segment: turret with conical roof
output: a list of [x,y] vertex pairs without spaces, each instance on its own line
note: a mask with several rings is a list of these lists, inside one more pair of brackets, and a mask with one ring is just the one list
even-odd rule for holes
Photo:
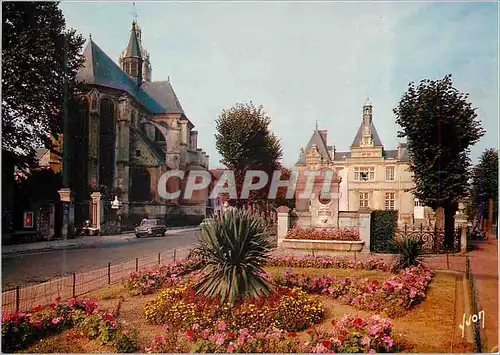
[[122,70],[132,77],[136,78],[137,82],[139,85],[143,82],[150,82],[152,71],[149,53],[143,48],[141,39],[142,35],[141,27],[133,20],[129,40],[127,46],[120,56],[119,61]]

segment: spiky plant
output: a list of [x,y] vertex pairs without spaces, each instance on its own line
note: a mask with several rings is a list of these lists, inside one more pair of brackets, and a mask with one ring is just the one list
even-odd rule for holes
[[393,271],[398,271],[406,268],[412,266],[419,266],[422,262],[422,257],[423,252],[422,247],[419,240],[413,236],[403,236],[405,237],[394,239],[391,241],[389,246],[391,251],[396,254],[396,256],[392,266]]
[[196,285],[196,294],[203,294],[211,298],[217,298],[223,302],[229,302],[233,305],[238,301],[250,296],[259,298],[270,293],[271,287],[263,276],[263,265],[268,257],[272,246],[265,222],[259,217],[250,215],[246,212],[239,210],[230,210],[219,219],[212,220],[202,227],[202,231],[196,250],[197,255],[203,260],[204,269],[204,275]]

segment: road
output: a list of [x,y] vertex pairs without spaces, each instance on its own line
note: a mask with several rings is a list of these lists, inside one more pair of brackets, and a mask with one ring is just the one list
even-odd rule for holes
[[88,246],[76,249],[43,251],[36,251],[24,253],[2,255],[2,290],[34,283],[44,282],[58,276],[82,272],[106,266],[110,263],[114,264],[168,251],[190,247],[196,242],[199,231],[186,231],[176,232],[172,231],[164,237],[146,238],[138,239],[134,238],[124,241],[99,245]]

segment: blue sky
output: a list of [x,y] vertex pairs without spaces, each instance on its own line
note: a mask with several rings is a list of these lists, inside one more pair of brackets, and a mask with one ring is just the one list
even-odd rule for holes
[[[328,143],[336,146],[337,151],[347,151],[361,122],[362,106],[368,96],[373,103],[374,124],[386,149],[395,149],[399,141],[392,108],[396,107],[409,82],[427,78],[438,79],[449,73],[453,75],[454,86],[461,91],[470,93],[470,100],[476,108],[487,134],[473,147],[471,156],[474,163],[485,148],[498,146],[499,113],[498,72],[498,3],[357,2],[135,2],[144,47],[150,52],[153,71],[153,80],[164,80],[169,76],[184,109],[199,132],[198,143],[210,156],[211,167],[218,167],[220,158],[215,148],[215,121],[222,110],[250,100],[264,107],[272,119],[272,129],[282,142],[285,164],[290,166],[296,162],[301,147],[306,145],[318,120],[320,129],[328,130]],[[116,62],[127,43],[131,27],[133,7],[131,2],[64,2],[60,4],[69,26],[76,29],[86,37],[91,33],[94,41]]]

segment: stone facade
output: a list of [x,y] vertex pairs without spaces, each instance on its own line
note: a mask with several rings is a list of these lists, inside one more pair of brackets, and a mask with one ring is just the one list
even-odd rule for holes
[[[100,220],[105,223],[110,216],[109,209],[110,202],[117,196],[122,204],[120,212],[122,224],[129,220],[139,220],[146,216],[165,219],[170,215],[204,215],[207,192],[199,192],[197,196],[189,201],[175,200],[163,200],[158,193],[158,182],[162,174],[169,170],[208,170],[209,157],[197,144],[197,133],[191,120],[186,114],[179,101],[169,80],[163,81],[151,81],[152,73],[149,53],[143,48],[140,26],[133,22],[127,47],[120,56],[120,67],[112,60],[90,39],[84,51],[85,64],[76,77],[82,83],[81,106],[78,117],[73,117],[74,134],[71,187],[75,194],[77,212],[76,223],[91,217],[86,213],[92,209],[84,204],[91,203],[89,195],[97,190],[102,193],[103,212]],[[181,187],[183,182],[173,178],[168,180],[167,191],[173,191]]]
[[301,149],[300,156],[296,166],[297,170],[306,169],[315,170],[322,167],[327,167],[336,171],[341,182],[339,188],[340,195],[339,206],[340,211],[357,211],[361,208],[369,208],[373,210],[394,209],[399,211],[398,220],[400,224],[429,224],[429,219],[431,212],[426,209],[415,214],[416,208],[421,209],[420,203],[416,202],[414,196],[409,190],[414,187],[411,173],[408,169],[408,154],[406,143],[400,143],[396,150],[386,150],[379,137],[373,122],[372,105],[369,99],[363,107],[362,122],[348,152],[336,151],[335,146],[327,144],[327,131],[316,129],[305,149]]

